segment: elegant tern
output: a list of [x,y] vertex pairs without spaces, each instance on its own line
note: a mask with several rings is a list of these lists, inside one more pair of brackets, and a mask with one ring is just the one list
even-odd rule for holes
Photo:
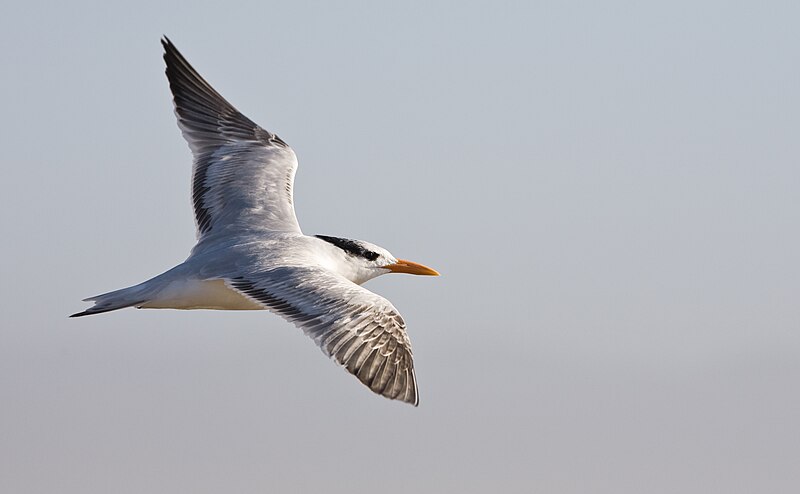
[[437,271],[417,263],[396,258],[385,249],[367,242],[323,235],[307,236],[302,233],[293,208],[293,182],[298,163],[294,151],[277,135],[263,129],[231,106],[187,61],[166,36],[162,40],[167,77],[172,92],[178,125],[193,154],[192,193],[198,240],[186,261],[143,283],[86,299],[95,305],[70,317],[98,314],[127,307],[150,308],[241,310],[270,310],[301,328],[327,354],[374,392],[385,397],[417,405],[419,401],[411,348],[404,320],[388,300],[360,286],[368,280],[387,273],[438,275]]

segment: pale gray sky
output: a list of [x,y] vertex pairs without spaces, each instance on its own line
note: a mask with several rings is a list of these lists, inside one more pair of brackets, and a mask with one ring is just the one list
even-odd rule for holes
[[[6,3],[0,9],[3,169],[0,362],[0,491],[19,493],[333,492],[794,493],[800,488],[800,227],[800,8],[796,2],[664,2],[434,3],[222,2]],[[291,144],[301,160],[294,194],[303,231],[361,238],[440,270],[441,279],[389,275],[366,285],[391,300],[405,316],[413,344],[422,404],[416,409],[375,396],[327,359],[298,329],[269,313],[127,310],[70,321],[84,297],[143,281],[184,259],[195,240],[189,197],[190,153],[175,124],[158,40],[166,33],[203,75],[244,113]]]

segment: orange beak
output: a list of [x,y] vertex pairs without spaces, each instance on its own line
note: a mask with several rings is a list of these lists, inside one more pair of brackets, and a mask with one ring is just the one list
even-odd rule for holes
[[405,273],[419,275],[424,275],[439,276],[439,273],[435,270],[421,264],[406,260],[398,259],[396,263],[384,267],[395,273]]

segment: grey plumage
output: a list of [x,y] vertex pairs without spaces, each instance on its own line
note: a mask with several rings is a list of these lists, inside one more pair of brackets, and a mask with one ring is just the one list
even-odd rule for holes
[[272,311],[281,315],[298,326],[319,345],[322,351],[342,365],[373,391],[391,399],[397,399],[417,405],[418,397],[411,348],[402,317],[387,300],[355,284],[317,268],[280,267],[248,277],[231,280],[231,286],[263,304]]
[[293,183],[298,161],[292,149],[276,135],[259,127],[225,100],[192,67],[167,38],[162,39],[167,73],[179,126],[193,154],[192,193],[198,240],[185,262],[141,284],[89,298],[96,305],[71,317],[95,314],[125,307],[242,310],[267,309],[298,325],[327,354],[377,394],[416,405],[419,401],[411,347],[404,320],[388,300],[359,286],[370,279],[392,271],[419,274],[438,274],[429,268],[393,257],[388,251],[367,242],[336,237],[303,235],[296,218],[293,203]]

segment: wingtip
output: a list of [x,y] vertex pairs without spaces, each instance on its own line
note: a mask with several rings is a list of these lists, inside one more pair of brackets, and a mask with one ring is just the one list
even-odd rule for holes
[[164,34],[160,40],[162,47],[164,51],[164,57],[166,61],[170,57],[174,57],[176,56],[181,57],[180,52],[171,40]]
[[403,397],[394,397],[382,395],[386,398],[390,400],[403,402],[418,409],[419,405],[419,399],[418,395],[413,396],[409,398]]
[[412,399],[404,401],[407,403],[411,405],[416,408],[420,407],[419,406],[419,395],[415,387],[415,391],[413,394]]

